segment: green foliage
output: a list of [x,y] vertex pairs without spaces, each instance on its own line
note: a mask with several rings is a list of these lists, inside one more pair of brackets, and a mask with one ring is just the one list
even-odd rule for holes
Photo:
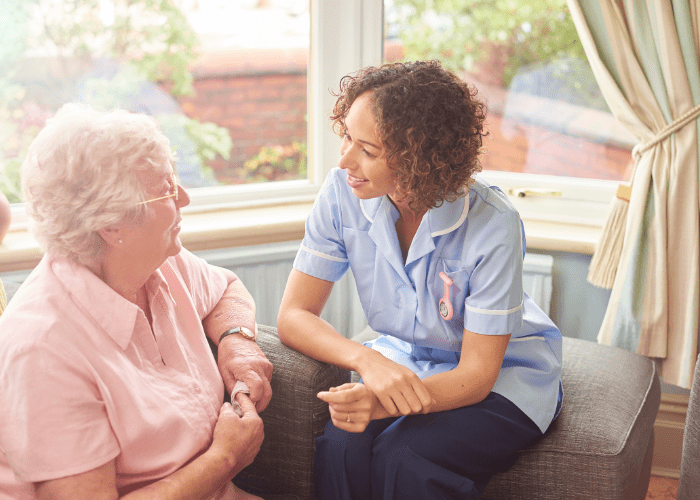
[[38,132],[38,128],[23,126],[25,112],[21,107],[21,101],[24,91],[19,87],[0,80],[0,191],[4,193],[12,204],[21,201],[21,192],[19,176],[19,168],[28,148],[29,144]]
[[18,203],[22,201],[21,194],[21,190],[19,172],[22,161],[15,157],[9,159],[3,163],[3,170],[2,175],[0,178],[0,190],[8,199],[10,203]]
[[272,147],[262,147],[258,154],[248,160],[244,164],[245,178],[256,181],[298,179],[306,176],[307,162],[307,143],[294,142],[293,144],[284,146],[280,145]]
[[22,86],[13,82],[12,77],[16,74],[18,57],[26,51],[26,27],[27,9],[31,3],[18,0],[3,0],[0,18],[0,30],[3,34],[3,41],[0,45],[0,191],[4,193],[12,204],[21,201],[21,193],[19,175],[19,167],[30,143],[38,131],[36,126],[26,119],[27,113],[23,106],[23,100],[26,93]]
[[[175,95],[186,95],[192,92],[192,76],[187,65],[197,56],[198,40],[184,15],[174,4],[172,0],[118,0],[115,12],[113,54],[125,56],[152,81],[166,81],[171,83],[171,93]],[[142,25],[144,19],[150,20],[150,24]]]
[[230,153],[233,146],[231,137],[227,129],[218,126],[212,123],[204,123],[182,116],[184,118],[183,125],[184,127],[197,144],[197,156],[211,161],[220,156],[227,160],[230,159]]
[[[112,0],[113,10],[107,1],[101,6],[99,0],[34,0],[36,9],[32,10],[32,20],[36,28],[29,37],[30,46],[51,53],[57,54],[65,69],[74,74],[76,67],[70,64],[71,60],[79,59],[87,62],[108,59],[132,65],[150,81],[168,83],[174,96],[188,94],[192,91],[192,76],[187,66],[197,55],[198,39],[183,14],[171,0]],[[78,66],[76,71],[81,71],[84,67]]]
[[200,170],[205,179],[212,183],[217,183],[212,168],[207,166],[207,162],[222,156],[225,160],[230,159],[231,152],[233,145],[229,130],[209,122],[203,123],[182,114],[161,114],[156,116],[162,131],[169,137],[175,137],[184,131],[195,146],[193,150],[176,150],[178,161],[201,165]]
[[[161,130],[170,140],[174,144],[192,143],[193,149],[176,151],[179,161],[183,161],[191,165],[199,165],[200,174],[211,184],[217,183],[212,169],[206,164],[218,157],[228,160],[233,146],[229,131],[210,122],[202,123],[179,112],[159,113],[155,115]],[[127,64],[115,75],[110,79],[104,78],[95,78],[86,80],[83,91],[83,100],[98,108],[107,109],[119,107],[127,108],[139,100],[139,92],[148,81],[140,66],[135,64]]]
[[514,75],[521,68],[559,58],[573,57],[586,60],[582,46],[566,5],[566,0],[548,0],[544,3],[530,0],[394,0],[397,13],[397,22],[401,27],[399,35],[404,44],[407,59],[440,59],[444,65],[454,71],[473,71],[475,65],[499,57],[505,57],[502,79],[504,86],[508,87]]
[[[193,90],[189,65],[198,54],[197,36],[174,0],[114,0],[110,2],[95,0],[2,0],[0,22],[4,42],[0,46],[0,188],[12,202],[20,201],[18,170],[29,145],[44,123],[64,102],[75,100],[78,93],[81,100],[101,108],[120,107],[139,111],[140,96],[145,84],[153,86],[154,82],[167,88],[172,95],[189,95]],[[227,130],[210,123],[200,124],[173,109],[173,113],[161,113],[157,118],[172,143],[174,135],[186,133],[185,142],[193,145],[192,151],[184,152],[192,165],[199,165],[205,179],[215,183],[213,172],[205,164],[218,155],[228,159],[231,147],[231,140]],[[100,74],[95,76],[95,68],[101,68]]]

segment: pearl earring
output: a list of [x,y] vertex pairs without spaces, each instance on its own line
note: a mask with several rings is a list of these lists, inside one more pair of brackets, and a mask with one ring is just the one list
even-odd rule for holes
[[118,240],[119,244],[122,244],[123,243],[122,239],[120,239]]

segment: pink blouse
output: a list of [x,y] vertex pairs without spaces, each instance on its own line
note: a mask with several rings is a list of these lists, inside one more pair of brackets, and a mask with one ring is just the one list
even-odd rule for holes
[[[220,300],[229,282],[221,271],[183,249],[178,256],[170,258],[148,279],[146,286],[153,322],[153,333],[141,309],[123,298],[83,266],[58,256],[45,256],[13,298],[0,320],[0,499],[35,499],[32,483],[83,473],[116,459],[117,487],[121,495],[169,475],[208,449],[223,399],[224,386],[200,322]],[[233,498],[230,482],[212,498],[219,499]]]

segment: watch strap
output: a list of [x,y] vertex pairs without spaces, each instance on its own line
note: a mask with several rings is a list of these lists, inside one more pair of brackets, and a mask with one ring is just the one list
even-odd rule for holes
[[254,332],[247,328],[238,326],[239,327],[233,327],[226,331],[220,336],[219,343],[227,336],[235,334],[239,334],[243,337],[249,340],[256,341],[256,336]]

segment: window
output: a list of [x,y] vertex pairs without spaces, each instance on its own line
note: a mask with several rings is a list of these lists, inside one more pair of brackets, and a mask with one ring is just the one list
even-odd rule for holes
[[265,182],[307,179],[306,149],[307,137],[307,67],[310,33],[309,0],[102,0],[90,3],[71,0],[9,0],[3,4],[4,33],[9,34],[5,50],[0,52],[0,121],[3,138],[0,162],[0,189],[14,202],[21,201],[17,171],[29,144],[43,124],[63,103],[75,100],[106,108],[119,107],[153,115],[177,152],[179,180],[188,188],[215,187]]
[[[124,28],[129,34],[117,38],[127,44],[141,65],[134,70],[155,72],[152,81],[169,80],[168,85],[149,85],[150,89],[159,92],[188,82],[179,55],[191,41],[184,35],[191,27],[182,12],[208,3],[211,9],[228,8],[235,2],[241,9],[259,7],[267,13],[285,3],[289,15],[293,14],[310,24],[308,66],[312,70],[305,74],[308,105],[306,113],[308,154],[306,175],[295,180],[190,188],[193,203],[184,211],[195,212],[261,205],[283,206],[294,202],[311,202],[327,173],[337,162],[339,140],[330,129],[327,113],[334,101],[328,90],[337,85],[342,76],[367,64],[376,64],[381,61],[382,3],[375,0],[350,0],[346,2],[328,2],[321,0],[276,1],[155,0],[160,13],[138,11],[139,1],[130,1],[124,13],[124,0],[101,0],[90,4],[68,0],[8,0],[3,4],[4,16],[0,16],[0,26],[6,34],[0,56],[0,188],[5,193],[15,188],[14,202],[19,200],[18,171],[26,148],[52,110],[76,97],[51,78],[52,70],[60,74],[82,74],[86,60],[93,63],[108,51],[110,38],[101,32],[108,26]],[[91,85],[87,90],[109,98],[130,91],[131,73],[123,78]],[[13,225],[18,231],[27,226],[22,204],[14,204],[13,209]],[[39,21],[53,23],[56,33],[43,33],[39,27],[30,33],[32,15],[40,15]],[[158,26],[170,26],[170,49],[159,36]],[[85,43],[70,44],[60,36],[73,36],[76,32],[83,35]],[[29,89],[39,92],[47,99],[36,104],[28,96]],[[212,141],[202,141],[212,154],[220,145],[215,133]],[[274,34],[285,27],[270,23],[264,25],[265,33]],[[152,30],[146,32],[154,38],[140,39],[139,30],[150,23]],[[206,24],[199,13],[191,13],[191,25]],[[290,65],[290,47],[286,46],[280,64]],[[42,46],[28,35],[51,36]],[[158,74],[162,67],[174,69],[176,74]],[[71,78],[67,87],[80,83],[85,83],[85,79]],[[149,58],[151,53],[168,56],[167,64],[157,57]],[[212,60],[220,62],[223,58],[214,51],[209,53]],[[302,44],[301,28],[297,27],[296,43]],[[94,51],[98,56],[88,57],[83,51]],[[189,101],[183,99],[183,108],[189,109]],[[100,93],[100,84],[110,91]],[[27,71],[35,73],[38,77],[26,76]],[[67,47],[59,50],[57,41]],[[203,120],[211,119],[212,115],[204,115]]]
[[[159,18],[131,11],[131,43],[126,45],[141,62],[140,71],[155,71],[153,90],[164,91],[189,82],[185,73],[159,75],[163,60],[148,54],[167,55],[170,67],[180,71],[189,28],[199,31],[207,52],[189,69],[199,96],[209,95],[200,103],[193,97],[177,98],[181,109],[203,122],[214,122],[222,106],[205,104],[217,96],[215,88],[207,94],[202,85],[206,67],[211,70],[248,50],[256,50],[248,33],[262,31],[265,44],[280,43],[280,30],[294,35],[285,41],[278,63],[285,67],[294,67],[294,77],[306,79],[306,101],[293,91],[298,106],[300,99],[306,105],[303,119],[307,130],[282,139],[277,145],[306,144],[306,173],[280,177],[288,180],[239,184],[227,174],[219,174],[226,159],[216,153],[226,141],[205,127],[193,128],[204,148],[205,164],[220,176],[221,184],[189,189],[193,202],[187,212],[204,212],[240,206],[273,205],[312,201],[327,172],[337,164],[339,141],[330,128],[328,114],[335,100],[328,89],[337,89],[341,77],[364,66],[401,57],[405,42],[398,38],[411,21],[409,0],[349,0],[341,2],[314,0],[156,0],[162,11]],[[0,25],[5,36],[0,54],[0,190],[7,193],[32,133],[37,131],[50,110],[75,97],[50,77],[51,72],[84,74],[85,50],[105,54],[108,39],[96,26],[114,25],[126,14],[118,9],[126,0],[99,0],[97,10],[90,11],[85,3],[72,0],[5,0]],[[488,180],[504,188],[561,192],[560,197],[532,196],[514,199],[524,219],[553,220],[600,226],[618,182],[601,178],[578,178],[538,168],[537,154],[531,149],[514,160],[506,154],[496,154],[492,143],[485,144],[495,152],[486,161]],[[58,29],[51,37],[67,36],[84,28],[92,31],[85,43],[68,46],[68,54],[81,54],[60,68],[36,62],[38,58],[64,64],[66,56],[57,48],[28,43],[27,30],[32,5],[72,5],[73,24],[54,23]],[[512,143],[533,143],[544,134],[557,134],[542,124],[529,121],[534,114],[510,112],[524,110],[517,99],[535,99],[528,94],[505,91],[506,86],[480,86],[492,111],[501,110],[500,121],[507,121],[509,127],[493,131],[494,140],[509,137]],[[236,8],[287,17],[288,25],[264,21],[259,29],[231,15],[215,15]],[[156,29],[151,31],[152,39],[132,38],[142,24],[171,27],[178,36],[169,41],[176,44],[166,51]],[[127,74],[112,80],[103,95],[121,95],[133,75]],[[100,82],[87,84],[85,79],[76,79],[85,93],[99,93]],[[234,145],[229,148],[237,154],[249,146],[245,158],[253,157],[259,145]],[[234,55],[222,53],[222,44],[242,45]],[[445,16],[438,13],[424,16],[439,27]],[[551,105],[551,96],[536,96],[541,104],[538,111]],[[23,207],[13,206],[13,221],[22,221]],[[28,99],[31,91],[43,95],[45,100],[34,103]],[[241,123],[234,120],[215,122],[220,128]],[[304,47],[303,22],[307,23],[308,53]],[[37,9],[50,22],[52,9]],[[263,122],[251,126],[259,131],[270,128]],[[582,135],[572,131],[572,119],[566,139]],[[578,159],[590,158],[580,145]],[[628,138],[621,139],[624,148],[631,149]],[[539,113],[539,118],[552,118],[553,113]],[[30,68],[39,78],[26,77]],[[432,1],[436,9],[446,2]],[[141,2],[132,0],[130,10]],[[308,72],[300,66],[305,58]],[[209,78],[210,87],[220,85]],[[491,0],[481,3],[501,5]],[[196,179],[185,183],[196,186]],[[98,66],[105,71],[107,63]]]
[[636,141],[610,113],[586,59],[564,0],[533,2],[529,0],[435,0],[431,2],[416,0],[385,0],[385,61],[408,59],[440,59],[443,64],[477,87],[480,96],[487,102],[489,136],[484,140],[483,177],[522,198],[514,200],[524,218],[567,221],[579,224],[601,224],[617,182],[629,179],[633,163],[631,151]]

